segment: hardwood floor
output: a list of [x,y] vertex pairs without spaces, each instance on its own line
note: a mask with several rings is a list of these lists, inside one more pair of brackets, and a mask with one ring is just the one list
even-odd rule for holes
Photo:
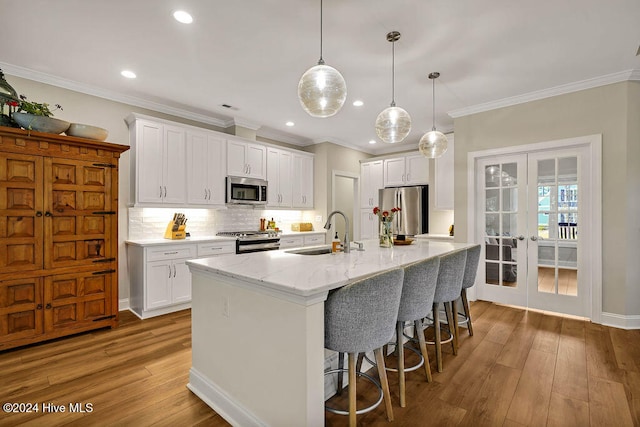
[[[472,338],[462,329],[458,356],[452,356],[449,344],[445,346],[444,372],[436,373],[433,347],[429,346],[434,382],[426,383],[422,370],[407,373],[407,407],[398,406],[397,376],[389,374],[395,422],[386,422],[384,404],[357,419],[362,426],[483,426],[640,426],[640,330],[626,331],[592,324],[588,322],[476,301],[471,307],[475,333]],[[185,311],[142,321],[128,312],[122,312],[120,327],[114,330],[101,330],[28,347],[0,352],[0,402],[39,403],[39,413],[0,414],[0,426],[118,425],[227,426],[226,422],[186,388],[191,361],[190,340],[190,311]],[[326,414],[326,426],[346,425],[347,417]],[[69,411],[69,403],[92,404],[92,412],[74,413]],[[65,413],[43,413],[43,402],[66,406]],[[363,385],[359,389],[362,399],[370,398],[372,392]]]

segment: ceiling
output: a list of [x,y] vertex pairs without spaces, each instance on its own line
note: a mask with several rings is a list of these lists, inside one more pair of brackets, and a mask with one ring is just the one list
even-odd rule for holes
[[[376,154],[415,148],[422,134],[432,128],[432,83],[426,76],[436,70],[442,74],[436,81],[436,127],[443,132],[453,132],[453,117],[604,83],[628,79],[640,71],[640,0],[563,0],[559,1],[469,0],[324,0],[323,59],[342,73],[348,86],[347,102],[337,115],[322,120],[304,113],[297,98],[297,84],[304,71],[318,62],[320,50],[320,1],[312,0],[213,1],[209,0],[128,0],[95,1],[77,0],[0,0],[1,68],[9,75],[17,75],[156,109],[218,125],[236,124],[257,129],[258,135],[302,145],[328,141]],[[377,115],[391,103],[391,46],[385,35],[395,29],[403,35],[395,45],[395,103],[409,112],[413,122],[411,134],[401,144],[368,143],[376,137],[374,126]],[[187,10],[195,19],[191,25],[177,23],[171,15],[177,9]],[[122,69],[132,69],[138,77],[130,81],[119,74]],[[361,108],[351,105],[357,98],[365,103]]]

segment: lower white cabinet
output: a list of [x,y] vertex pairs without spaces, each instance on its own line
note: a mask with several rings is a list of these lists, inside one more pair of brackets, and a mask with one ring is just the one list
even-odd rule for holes
[[170,244],[147,246],[129,244],[127,250],[130,281],[130,308],[135,314],[144,319],[185,309],[190,308],[191,304],[191,273],[185,261],[201,257],[205,257],[228,253],[235,253],[235,241],[230,241],[200,243]]
[[299,235],[295,235],[281,236],[280,241],[280,249],[292,248],[299,247],[307,246],[320,245],[325,244],[325,233],[316,233],[318,234]]

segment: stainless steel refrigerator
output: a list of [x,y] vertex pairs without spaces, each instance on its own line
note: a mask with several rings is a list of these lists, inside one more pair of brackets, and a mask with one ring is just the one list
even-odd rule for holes
[[393,223],[393,234],[399,234],[411,236],[428,233],[428,186],[414,186],[410,187],[396,187],[386,188],[379,190],[380,209],[389,211],[394,207],[400,207],[402,210],[395,215]]

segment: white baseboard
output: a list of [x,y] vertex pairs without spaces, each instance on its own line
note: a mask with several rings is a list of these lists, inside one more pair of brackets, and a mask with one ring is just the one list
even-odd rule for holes
[[262,427],[268,425],[240,405],[222,390],[204,376],[197,370],[192,367],[190,370],[189,381],[187,387],[218,414],[233,426],[251,426]]
[[621,315],[619,314],[602,312],[601,321],[603,325],[629,330],[632,329],[640,329],[640,315]]
[[130,307],[128,298],[124,298],[126,299],[120,299],[119,302],[119,311],[129,310]]

